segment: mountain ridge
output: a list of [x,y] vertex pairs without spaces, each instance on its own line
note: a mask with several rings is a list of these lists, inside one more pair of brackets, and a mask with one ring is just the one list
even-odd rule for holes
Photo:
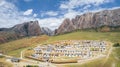
[[[36,36],[43,35],[44,34],[49,35],[53,35],[52,31],[51,30],[47,28],[47,31],[45,28],[43,32],[43,29],[39,25],[38,21],[28,21],[30,22],[25,22],[21,24],[18,24],[10,28],[0,28],[0,43],[4,43],[9,41],[14,40],[25,37]],[[44,32],[45,31],[47,32]]]
[[[96,29],[96,28],[100,30],[98,31],[101,31],[100,28],[105,26],[107,30],[107,27],[111,29],[110,30],[105,32],[108,32],[112,30],[116,30],[116,28],[113,27],[116,27],[120,26],[120,13],[120,9],[116,9],[112,10],[106,10],[94,13],[87,13],[82,15],[78,15],[74,18],[70,20],[69,18],[66,18],[56,31],[55,33],[56,35],[61,34],[68,32],[71,32],[78,29],[80,30],[89,28],[93,28]],[[118,29],[119,31],[120,29],[119,30],[120,27]],[[111,27],[113,28],[110,28]]]
[[106,10],[98,12],[92,13],[87,13],[82,15],[78,15],[74,18],[72,19],[66,18],[58,28],[59,29],[54,30],[56,31],[51,31],[50,29],[46,27],[42,27],[40,26],[38,21],[33,21],[25,22],[21,24],[18,24],[10,28],[0,28],[0,43],[4,43],[9,41],[18,39],[24,37],[34,36],[45,35],[43,34],[51,36],[56,35],[63,34],[65,33],[74,31],[79,30],[93,30],[99,32],[99,31],[102,32],[118,31],[120,31],[120,9],[115,9],[113,10]]

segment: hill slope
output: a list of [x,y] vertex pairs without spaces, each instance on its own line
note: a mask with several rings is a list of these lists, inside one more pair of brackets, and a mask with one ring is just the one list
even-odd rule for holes
[[22,49],[30,47],[41,43],[43,44],[50,43],[60,40],[106,40],[114,43],[119,42],[120,42],[120,34],[119,36],[120,32],[108,32],[104,33],[100,32],[72,32],[74,33],[63,34],[65,35],[54,36],[50,36],[50,37],[45,35],[41,36],[33,37],[29,37],[13,41],[6,43],[0,45],[0,51],[2,51],[6,54],[15,55],[20,56],[17,54],[14,53],[16,52],[20,52]]
[[48,42],[51,42],[59,40],[107,40],[111,42],[120,42],[120,34],[119,36],[120,32],[83,32],[77,31],[79,32],[74,32],[61,35],[53,36],[49,38]]
[[[0,51],[4,51],[5,54],[17,57],[21,56],[20,55],[21,51],[27,48],[32,47],[36,45],[41,44],[52,43],[59,40],[106,40],[114,43],[119,42],[120,44],[120,32],[104,32],[106,33],[98,32],[81,32],[77,31],[79,32],[75,32],[62,35],[56,36],[52,36],[50,37],[45,35],[41,36],[33,37],[25,38],[17,40],[3,44],[0,45]],[[120,62],[119,55],[120,57],[119,51],[120,53],[120,48],[114,48],[114,49],[111,54],[107,61],[106,61],[103,66],[103,61],[105,61],[105,59],[104,58],[95,60],[88,63],[82,64],[83,65],[79,64],[70,64],[60,65],[60,66],[58,65],[56,66],[61,67],[81,67],[79,66],[84,67],[111,67],[113,66],[111,65],[115,63],[116,67],[119,67],[120,66]],[[117,58],[119,59],[116,59]]]

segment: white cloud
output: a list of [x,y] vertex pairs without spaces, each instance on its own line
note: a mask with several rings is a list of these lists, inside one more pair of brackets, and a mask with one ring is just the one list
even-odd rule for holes
[[76,8],[81,6],[90,5],[91,4],[95,6],[98,6],[102,4],[112,2],[114,0],[70,0],[63,2],[60,6],[61,9],[71,9]]
[[[18,11],[17,7],[13,4],[5,1],[6,0],[4,0],[0,2],[0,17],[1,15],[0,20],[0,28],[3,27],[11,27],[17,24],[22,23],[25,21],[29,21],[33,19],[32,17],[27,17],[23,16],[23,12],[19,11]],[[1,4],[2,4],[2,5],[1,6]]]
[[22,14],[25,15],[31,15],[33,11],[33,9],[29,9],[27,10]]
[[85,10],[91,7],[91,5],[86,5],[83,9]]
[[38,20],[41,27],[47,27],[51,29],[52,30],[57,29],[55,28],[59,28],[58,27],[62,22],[64,18],[55,18],[51,17],[51,18],[37,19]]
[[46,11],[48,12],[43,12],[42,11],[41,16],[57,16],[58,14],[58,12],[52,11]]
[[24,0],[25,2],[29,2],[33,0]]
[[64,18],[68,18],[72,19],[73,18],[77,15],[80,15],[80,13],[76,11],[71,10],[69,11],[68,12],[64,14]]
[[33,9],[29,9],[27,10],[22,14],[25,15],[31,15],[33,11]]
[[33,14],[33,17],[37,17],[37,14]]
[[5,3],[5,1],[1,0],[0,2],[0,6],[4,5]]

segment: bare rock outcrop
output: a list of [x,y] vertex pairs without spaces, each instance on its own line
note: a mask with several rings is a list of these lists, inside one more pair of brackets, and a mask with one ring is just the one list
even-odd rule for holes
[[46,27],[43,27],[41,28],[42,34],[50,35],[48,36],[53,36],[54,35],[54,31],[53,31]]
[[81,15],[79,15],[74,18],[70,20],[71,19],[65,19],[58,29],[55,31],[55,34],[62,34],[68,32],[74,31],[75,30],[90,29],[90,28],[99,30],[100,28],[100,32],[101,31],[105,29],[105,31],[111,31],[112,29],[112,31],[116,30],[120,30],[120,9],[116,9],[112,10],[105,10],[100,12],[92,13],[88,13]]
[[37,36],[42,34],[41,29],[39,25],[38,21],[29,21],[31,22],[27,22],[20,24],[13,26],[15,27],[7,28],[0,28],[0,43],[4,43],[12,40],[18,39],[24,37],[33,36]]
[[31,22],[26,22],[22,24],[15,25],[12,29],[14,31],[21,36],[36,36],[41,34],[41,32],[42,34],[41,29],[39,25],[38,21],[29,21]]

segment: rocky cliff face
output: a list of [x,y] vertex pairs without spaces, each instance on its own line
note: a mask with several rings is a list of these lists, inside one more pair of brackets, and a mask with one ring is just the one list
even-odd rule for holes
[[54,32],[48,28],[47,27],[43,27],[41,28],[42,34],[50,35],[49,36],[55,35],[54,34]]
[[41,31],[38,21],[29,21],[31,22],[26,22],[22,24],[19,24],[13,27],[12,28],[13,32],[14,31],[21,36],[36,36],[41,34]]
[[29,21],[31,22],[26,22],[22,24],[15,25],[14,27],[10,28],[1,28],[0,31],[0,43],[3,43],[8,41],[17,39],[23,37],[30,36],[34,36],[41,35],[42,34],[41,29],[39,25],[38,21]]
[[103,27],[103,30],[105,27],[105,31],[107,28],[107,31],[119,29],[117,30],[120,30],[119,25],[120,27],[120,9],[116,9],[114,10],[105,10],[100,12],[92,13],[88,13],[78,16],[77,16],[74,18],[70,20],[71,19],[65,19],[58,29],[57,29],[55,34],[61,34],[66,32],[70,32],[78,29],[83,29],[92,28],[96,29],[97,27],[97,29]]

